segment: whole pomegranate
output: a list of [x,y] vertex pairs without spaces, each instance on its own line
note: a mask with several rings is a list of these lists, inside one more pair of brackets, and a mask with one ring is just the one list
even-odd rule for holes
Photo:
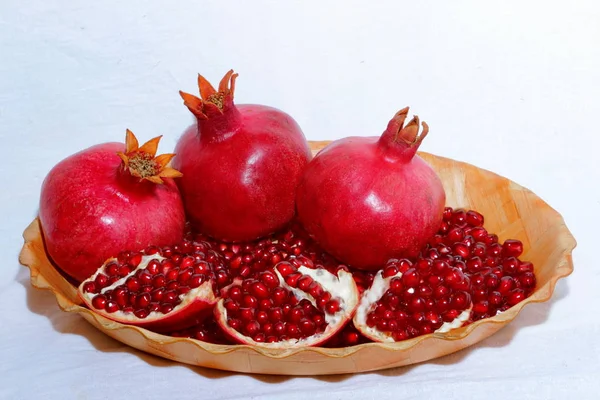
[[220,82],[218,91],[203,77],[199,76],[200,98],[186,93],[180,92],[188,109],[195,115],[197,122],[188,128],[177,143],[174,167],[183,172],[183,177],[177,181],[182,194],[187,215],[194,227],[199,231],[220,240],[235,242],[252,240],[275,232],[291,221],[295,214],[295,193],[301,174],[311,158],[311,153],[303,133],[293,118],[280,110],[262,105],[234,105],[233,99],[236,75],[230,70]]
[[416,116],[404,127],[409,108],[404,108],[396,114],[381,137],[349,137],[335,141],[318,153],[305,170],[297,191],[297,208],[299,220],[310,235],[327,251],[342,262],[359,269],[373,270],[382,268],[389,258],[414,257],[420,249],[436,232],[441,222],[446,198],[444,189],[439,178],[430,166],[415,153],[428,132],[428,126],[423,121],[423,130],[419,136],[419,120]]
[[106,259],[124,249],[142,249],[151,244],[162,246],[182,241],[185,227],[185,214],[179,191],[172,178],[182,176],[179,172],[167,165],[175,154],[165,154],[155,157],[160,136],[149,141],[140,147],[134,134],[127,129],[126,144],[114,142],[96,145],[68,157],[56,165],[45,178],[41,192],[39,216],[48,252],[53,261],[68,275],[80,282],[93,275]]

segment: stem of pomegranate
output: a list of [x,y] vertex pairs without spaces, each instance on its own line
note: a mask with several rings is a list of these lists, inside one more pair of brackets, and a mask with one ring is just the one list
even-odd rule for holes
[[210,116],[209,118],[205,119],[198,118],[198,132],[201,140],[211,142],[223,140],[231,136],[237,132],[240,127],[242,122],[242,118],[240,113],[234,105],[224,111],[221,115]]

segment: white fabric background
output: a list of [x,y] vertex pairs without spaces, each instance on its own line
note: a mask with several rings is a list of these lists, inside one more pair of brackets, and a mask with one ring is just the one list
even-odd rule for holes
[[[1,233],[0,302],[0,399],[103,399],[107,398],[256,399],[434,398],[439,399],[598,399],[600,354],[598,234],[600,203],[599,136],[600,95],[600,4],[596,1],[457,1],[447,2],[353,1],[185,1],[171,2],[111,1],[3,0],[0,5],[0,128],[2,155],[0,166]],[[198,71],[215,83],[230,67],[239,72],[236,102],[266,103],[294,115],[309,139],[333,139],[348,135],[379,135],[395,111],[407,105],[429,123],[432,131],[421,149],[483,166],[529,187],[563,214],[579,243],[574,255],[576,273],[558,284],[553,300],[545,304],[528,306],[514,323],[493,337],[470,349],[421,365],[353,376],[294,378],[241,375],[179,365],[128,348],[96,331],[81,318],[60,312],[51,295],[31,289],[26,269],[18,266],[17,255],[22,243],[20,234],[36,214],[40,184],[51,167],[65,156],[100,141],[123,140],[126,127],[145,139],[164,133],[163,151],[171,150],[180,133],[193,120],[176,93],[180,89],[194,91]]]

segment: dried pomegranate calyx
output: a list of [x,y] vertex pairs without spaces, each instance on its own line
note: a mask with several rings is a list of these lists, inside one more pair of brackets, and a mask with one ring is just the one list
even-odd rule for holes
[[117,154],[123,162],[123,168],[127,170],[132,176],[158,184],[164,184],[163,178],[174,178],[182,176],[181,172],[177,171],[168,165],[175,155],[171,153],[156,156],[158,145],[162,135],[149,140],[141,146],[132,131],[126,129],[126,147],[125,152],[118,152]]
[[198,74],[198,84],[200,97],[181,91],[180,95],[184,101],[184,105],[199,119],[207,119],[212,116],[223,114],[233,103],[235,88],[235,81],[238,76],[233,70],[229,70],[221,80],[219,84],[218,91],[202,75]]

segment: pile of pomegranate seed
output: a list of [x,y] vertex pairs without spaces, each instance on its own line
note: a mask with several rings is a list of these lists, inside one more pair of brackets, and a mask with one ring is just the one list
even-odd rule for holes
[[[361,293],[373,284],[375,272],[353,270],[343,265],[319,248],[297,224],[288,229],[257,241],[246,243],[223,243],[189,231],[184,242],[174,246],[161,248],[151,246],[143,252],[123,252],[91,281],[86,282],[82,288],[85,293],[93,294],[92,306],[110,313],[121,312],[144,318],[153,312],[168,313],[180,304],[182,295],[210,280],[214,289],[221,291],[229,327],[257,342],[275,342],[291,339],[303,339],[326,330],[325,314],[336,312],[340,303],[310,277],[296,271],[299,266],[315,269],[323,268],[335,274],[340,270],[350,271]],[[517,240],[499,241],[497,236],[483,228],[484,217],[476,211],[446,207],[439,231],[422,250],[416,259],[389,260],[382,270],[382,276],[389,279],[389,286],[368,313],[366,325],[389,334],[397,341],[453,327],[452,322],[464,317],[465,312],[471,313],[466,324],[503,312],[531,295],[537,284],[532,263],[518,259],[523,252],[523,244]],[[204,323],[182,331],[174,332],[172,336],[191,337],[214,343],[228,343],[222,328],[212,317]],[[369,342],[351,322],[323,345],[330,347],[349,346]],[[143,269],[138,268],[143,255],[154,254],[166,257],[161,261],[153,260]],[[291,293],[297,287],[317,300],[314,304]],[[276,265],[287,286],[283,288],[274,270]],[[120,281],[124,281],[108,290],[102,290]]]
[[444,220],[438,234],[434,236],[427,247],[421,255],[434,259],[438,258],[453,262],[455,267],[460,268],[471,280],[470,292],[473,303],[473,311],[471,317],[471,322],[494,316],[499,312],[505,311],[531,295],[536,285],[536,278],[533,272],[533,264],[527,261],[522,261],[518,258],[523,252],[523,244],[517,240],[509,239],[500,244],[497,235],[488,233],[483,226],[484,219],[482,215],[471,210],[445,208]]

